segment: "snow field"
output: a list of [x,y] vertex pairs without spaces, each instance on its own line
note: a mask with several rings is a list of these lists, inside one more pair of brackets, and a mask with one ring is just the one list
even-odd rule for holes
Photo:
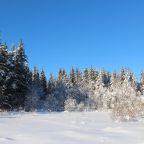
[[10,114],[6,113],[1,115],[0,120],[0,144],[102,144],[144,144],[144,121],[134,122],[127,122],[117,123],[112,121],[110,117],[109,113],[103,112],[77,112],[73,113],[65,112],[60,113],[20,113]]

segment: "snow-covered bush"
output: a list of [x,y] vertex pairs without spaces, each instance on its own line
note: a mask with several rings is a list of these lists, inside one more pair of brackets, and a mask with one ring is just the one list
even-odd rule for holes
[[76,111],[76,109],[77,103],[75,99],[70,98],[66,100],[65,103],[65,111]]
[[78,104],[76,100],[72,98],[70,98],[66,100],[65,103],[65,111],[70,111],[68,112],[77,111],[84,111],[85,110],[85,106],[83,102],[81,102]]
[[120,87],[115,88],[111,94],[112,98],[112,117],[114,120],[123,121],[131,120],[136,119],[139,115],[141,111],[140,106],[141,102],[139,98],[140,97],[136,95],[136,91],[128,84],[125,83],[119,86]]

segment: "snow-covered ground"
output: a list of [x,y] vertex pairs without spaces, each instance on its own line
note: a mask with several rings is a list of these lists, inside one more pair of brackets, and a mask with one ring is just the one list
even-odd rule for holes
[[24,113],[14,114],[0,113],[0,144],[102,144],[100,143],[109,144],[144,144],[144,121],[134,122],[130,122],[116,123],[112,121],[108,113],[97,112],[93,112],[73,113],[64,112],[62,113],[50,113],[45,114],[35,113],[30,113],[28,114]]

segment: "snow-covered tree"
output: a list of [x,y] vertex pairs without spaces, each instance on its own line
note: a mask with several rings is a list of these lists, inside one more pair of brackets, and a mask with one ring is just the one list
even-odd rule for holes
[[125,78],[125,70],[122,68],[120,71],[120,78],[122,84]]
[[88,68],[85,68],[84,73],[83,79],[86,84],[90,83],[89,82],[89,72]]
[[8,75],[9,68],[8,65],[8,52],[6,44],[0,44],[0,108],[9,107],[10,107],[8,100],[8,95],[7,82],[9,78]]
[[70,98],[68,98],[65,102],[64,104],[66,105],[64,107],[65,111],[70,111],[68,112],[75,111],[77,110],[77,104],[76,99]]
[[76,85],[79,86],[82,84],[82,79],[83,81],[82,74],[82,73],[77,67],[76,72],[75,76],[76,75],[75,77],[76,81]]
[[27,57],[24,50],[24,45],[22,41],[21,41],[17,49],[14,50],[14,69],[15,77],[14,81],[15,81],[14,85],[15,89],[13,103],[14,101],[13,105],[17,108],[22,107],[24,107],[25,99],[25,95],[27,94],[28,88],[28,77],[29,71]]
[[40,73],[40,78],[39,76],[40,82],[40,84],[43,92],[43,96],[41,98],[42,101],[45,101],[47,92],[47,81],[44,70],[42,69]]
[[26,96],[25,105],[25,111],[30,112],[28,111],[33,111],[37,110],[38,106],[39,99],[38,98],[39,96],[36,89],[32,86],[31,89],[30,94],[29,92]]
[[144,72],[141,73],[140,82],[140,90],[143,96],[144,94]]
[[129,80],[129,76],[130,76],[128,72],[126,72],[124,81],[123,82],[122,84],[121,82],[121,78],[120,81],[115,87],[115,88],[111,94],[114,99],[113,99],[112,116],[115,120],[120,120],[120,121],[133,119],[137,117],[137,116],[140,112],[139,111],[139,106],[140,102],[138,97],[137,96],[135,89],[131,86],[131,84]]
[[76,84],[76,82],[75,71],[73,67],[70,71],[69,78],[70,86],[75,86]]
[[58,80],[61,81],[63,77],[63,73],[62,69],[59,69],[58,76]]

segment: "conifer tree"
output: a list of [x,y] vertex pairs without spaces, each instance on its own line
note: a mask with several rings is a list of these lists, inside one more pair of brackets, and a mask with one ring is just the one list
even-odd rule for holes
[[50,74],[50,77],[47,83],[47,92],[48,94],[52,94],[54,92],[56,85],[56,81],[53,76],[54,75]]
[[7,92],[8,94],[7,89],[7,82],[8,76],[7,78],[8,74],[8,70],[9,71],[7,63],[8,55],[7,47],[6,44],[0,44],[0,107],[2,108],[7,105],[8,105],[8,97]]
[[103,84],[103,86],[108,87],[108,86],[110,82],[110,74],[108,73],[106,74],[105,70],[101,70],[100,74]]
[[140,89],[143,96],[144,94],[144,72],[141,73],[140,82]]
[[45,100],[46,99],[47,89],[47,81],[43,68],[42,71],[40,73],[40,83],[42,88],[43,94],[42,98],[41,99],[41,100]]
[[112,74],[111,79],[111,83],[110,83],[112,88],[114,88],[118,80],[118,76],[116,71],[115,70]]
[[18,47],[14,52],[14,64],[15,80],[15,100],[12,102],[14,102],[14,106],[17,108],[22,107],[22,108],[24,107],[25,99],[25,95],[27,94],[28,88],[28,79],[29,71],[27,57],[24,50],[24,45],[22,41],[21,41]]
[[61,68],[58,73],[58,80],[61,81],[63,76],[63,72]]
[[76,82],[75,74],[75,70],[72,68],[70,71],[69,77],[70,83],[71,86],[75,86]]
[[36,110],[37,106],[38,98],[37,100],[38,97],[36,91],[36,89],[33,84],[32,76],[32,72],[29,72],[29,78],[28,91],[26,95],[25,102],[25,111],[29,111],[27,112]]
[[92,66],[90,69],[89,76],[90,74],[90,79],[91,81],[95,81],[95,71]]
[[63,69],[62,72],[62,83],[66,86],[68,86],[69,82],[69,80],[65,69]]
[[89,72],[87,68],[85,68],[84,73],[84,78],[83,79],[86,84],[90,83],[89,82]]
[[111,74],[112,73],[108,72],[106,74],[106,81],[105,85],[108,89],[110,87],[111,79]]
[[120,71],[120,79],[121,83],[123,83],[125,79],[125,70],[122,68]]
[[137,89],[137,85],[136,81],[132,72],[130,72],[129,76],[129,80],[132,88],[136,90],[135,91],[139,90]]
[[35,93],[38,98],[37,98],[39,102],[39,107],[38,105],[39,108],[42,107],[41,100],[44,94],[41,84],[40,79],[40,75],[38,70],[36,66],[34,66],[34,68],[32,76],[32,84],[35,90]]
[[82,78],[82,72],[78,69],[76,69],[76,78],[75,76],[76,80],[76,83],[79,87],[81,84],[83,79]]

